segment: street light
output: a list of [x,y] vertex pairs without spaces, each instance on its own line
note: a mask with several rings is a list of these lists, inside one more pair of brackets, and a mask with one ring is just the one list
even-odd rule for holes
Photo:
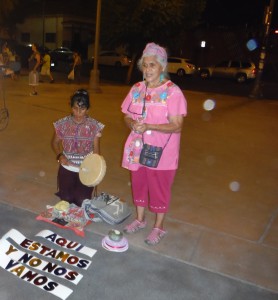
[[99,86],[99,76],[98,63],[99,43],[100,22],[101,10],[101,0],[98,0],[97,3],[96,23],[95,36],[95,41],[94,56],[93,69],[91,70],[89,83],[89,87],[93,92],[97,93],[101,93],[101,90]]

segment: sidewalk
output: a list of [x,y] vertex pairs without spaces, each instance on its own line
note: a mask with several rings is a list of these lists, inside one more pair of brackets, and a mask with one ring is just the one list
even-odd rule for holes
[[[147,215],[148,229],[128,238],[132,247],[147,254],[158,254],[161,258],[170,259],[178,263],[204,270],[267,290],[278,294],[277,280],[278,276],[278,177],[278,142],[277,138],[278,126],[278,101],[261,100],[185,91],[188,102],[188,116],[185,120],[182,136],[180,165],[173,189],[171,208],[166,223],[168,234],[160,244],[152,248],[144,244],[144,238],[152,226],[152,216]],[[8,127],[0,132],[1,140],[0,202],[32,212],[36,214],[44,210],[47,204],[53,205],[59,200],[55,197],[57,164],[50,146],[50,142],[53,130],[52,122],[69,113],[68,101],[71,93],[78,88],[87,87],[86,83],[80,86],[59,81],[54,84],[44,83],[40,84],[37,97],[30,97],[26,76],[22,76],[18,81],[5,80],[5,97],[10,116]],[[92,107],[90,113],[106,125],[101,142],[101,151],[107,163],[107,174],[97,190],[114,194],[132,203],[128,172],[120,167],[123,144],[128,132],[124,125],[120,109],[121,102],[129,90],[128,86],[101,84],[102,94],[91,94]],[[93,223],[87,229],[87,236],[94,234],[105,236],[112,226],[102,223]],[[203,104],[206,99],[213,99],[217,105],[213,111],[204,111]],[[18,225],[17,229],[24,228],[24,224]],[[124,224],[115,227],[122,230]]]

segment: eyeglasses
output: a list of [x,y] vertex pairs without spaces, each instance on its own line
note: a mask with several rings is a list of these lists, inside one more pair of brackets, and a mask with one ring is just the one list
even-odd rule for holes
[[147,87],[146,85],[145,94],[143,98],[143,103],[142,112],[140,113],[135,112],[130,110],[130,107],[132,103],[132,100],[130,103],[127,109],[127,111],[135,115],[141,116],[144,117],[146,116],[146,99]]

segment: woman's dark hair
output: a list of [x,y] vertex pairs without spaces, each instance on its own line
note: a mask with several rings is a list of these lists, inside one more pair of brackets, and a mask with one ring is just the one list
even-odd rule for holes
[[89,109],[90,107],[90,103],[89,96],[88,92],[84,89],[80,89],[76,91],[75,91],[73,95],[72,94],[70,104],[72,108],[76,102],[79,107]]

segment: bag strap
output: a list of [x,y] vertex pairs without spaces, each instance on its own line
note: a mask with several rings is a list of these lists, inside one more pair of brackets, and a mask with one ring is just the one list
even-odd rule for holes
[[[142,112],[142,116],[144,115],[146,107],[145,109],[145,106],[146,104],[145,103],[146,99],[147,85],[146,83],[145,97],[143,99],[143,105]],[[168,143],[172,135],[172,132],[169,136],[167,141],[162,149],[164,150]],[[142,135],[142,141],[144,145],[144,132]]]
[[[171,133],[168,138],[165,144],[162,148],[164,150],[168,143],[172,135],[172,133]],[[142,135],[142,140],[143,144],[145,144],[144,141],[144,132]]]

